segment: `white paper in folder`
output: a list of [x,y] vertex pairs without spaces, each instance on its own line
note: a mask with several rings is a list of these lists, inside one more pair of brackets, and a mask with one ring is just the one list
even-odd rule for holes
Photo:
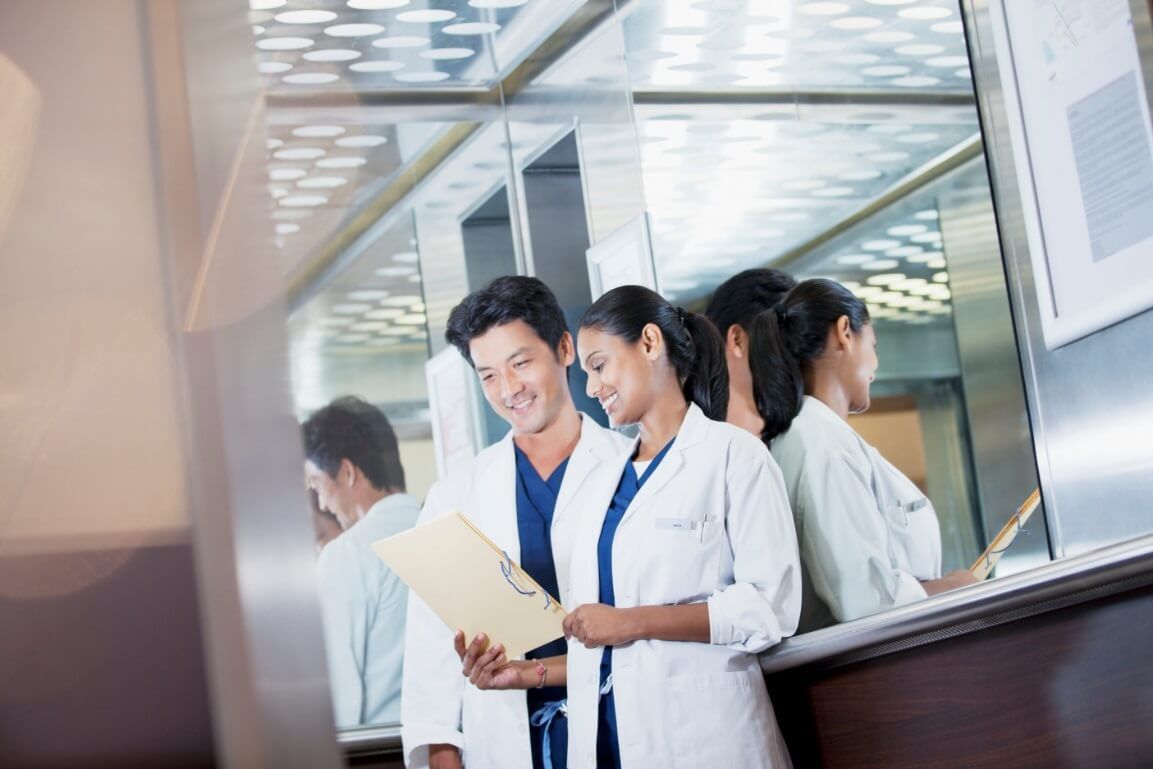
[[563,635],[562,623],[566,613],[564,608],[462,514],[452,513],[372,544],[374,551],[452,630],[463,630],[468,641],[483,632],[495,643],[503,643],[508,658],[514,659]]

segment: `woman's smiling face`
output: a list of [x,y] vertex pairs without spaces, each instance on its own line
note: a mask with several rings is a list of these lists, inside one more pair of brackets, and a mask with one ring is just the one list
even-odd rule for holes
[[[632,343],[596,328],[581,328],[578,335],[578,357],[581,366],[588,376],[587,394],[598,400],[613,425],[617,426],[639,422],[651,405],[653,390],[651,383],[653,375],[653,360],[661,354],[659,350],[654,351],[644,335],[637,342]],[[657,329],[650,324],[645,330]]]

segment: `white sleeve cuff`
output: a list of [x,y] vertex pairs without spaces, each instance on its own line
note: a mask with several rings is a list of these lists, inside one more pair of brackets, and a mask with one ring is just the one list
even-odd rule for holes
[[434,745],[446,744],[453,745],[463,751],[463,736],[461,732],[433,724],[414,724],[412,725],[402,725],[402,741],[406,768],[411,769],[428,769],[429,763],[429,746]]

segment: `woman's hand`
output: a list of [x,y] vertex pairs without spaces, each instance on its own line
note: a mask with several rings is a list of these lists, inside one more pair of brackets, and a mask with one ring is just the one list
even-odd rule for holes
[[953,570],[937,580],[927,580],[920,583],[926,592],[930,596],[969,585],[976,584],[980,582],[971,572],[965,569]]
[[602,604],[586,604],[578,607],[567,615],[563,623],[566,639],[575,639],[587,648],[606,646],[619,646],[638,639],[637,631],[630,619],[630,609],[621,609]]
[[476,687],[483,690],[526,689],[535,684],[526,682],[530,679],[526,674],[530,672],[535,673],[535,664],[521,661],[509,661],[505,655],[503,645],[499,644],[489,646],[487,637],[483,634],[478,635],[466,648],[463,631],[458,630],[454,637],[454,644],[456,651],[462,662],[462,673]]

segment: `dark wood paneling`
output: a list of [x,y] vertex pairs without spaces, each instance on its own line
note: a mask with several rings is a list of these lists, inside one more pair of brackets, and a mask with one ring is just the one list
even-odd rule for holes
[[212,731],[192,556],[189,546],[166,546],[141,549],[0,558],[0,768],[30,769],[115,767],[119,769],[195,769],[214,766]]
[[1153,589],[1147,588],[824,672],[788,671],[768,678],[778,716],[798,767],[913,769],[971,769],[975,767],[1068,769],[1153,766]]

